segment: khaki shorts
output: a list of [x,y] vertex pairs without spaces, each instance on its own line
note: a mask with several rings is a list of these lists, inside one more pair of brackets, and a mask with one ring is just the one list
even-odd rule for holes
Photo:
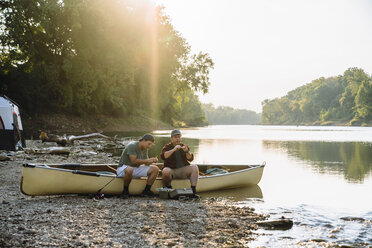
[[[186,171],[189,170],[190,166],[189,164],[188,166],[186,166],[179,168],[174,168],[176,169],[170,168],[171,170],[172,177],[175,179],[185,179],[189,177],[190,173],[190,172]],[[188,174],[189,172],[189,175]]]
[[[133,167],[133,172],[132,177],[133,179],[137,179],[143,177],[147,177],[147,173],[150,168],[151,167],[146,165],[142,165],[138,167]],[[118,177],[124,177],[125,172],[125,168],[129,167],[127,165],[123,165],[117,169],[117,173]]]

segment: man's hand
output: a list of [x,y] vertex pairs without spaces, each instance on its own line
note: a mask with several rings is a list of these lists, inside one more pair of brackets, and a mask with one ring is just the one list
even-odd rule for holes
[[154,158],[149,158],[148,161],[149,164],[156,163],[158,162],[158,158],[156,157],[152,157]]
[[176,145],[174,148],[175,151],[182,149],[181,145]]
[[188,152],[190,150],[189,147],[190,146],[185,145],[180,148],[182,148],[184,152]]

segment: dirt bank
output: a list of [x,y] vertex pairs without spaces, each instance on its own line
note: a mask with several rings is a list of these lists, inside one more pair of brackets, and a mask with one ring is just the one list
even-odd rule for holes
[[171,129],[172,127],[168,124],[146,116],[133,116],[129,118],[114,118],[100,115],[79,117],[79,116],[59,114],[54,114],[53,113],[46,115],[39,115],[35,117],[30,117],[24,116],[22,119],[24,130],[27,136],[37,138],[41,131],[44,131],[48,133],[79,133],[102,132],[117,132],[140,131],[149,131],[163,129]]

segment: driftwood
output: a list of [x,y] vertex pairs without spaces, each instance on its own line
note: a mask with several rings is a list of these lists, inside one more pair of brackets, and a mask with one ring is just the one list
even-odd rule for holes
[[59,147],[48,147],[50,148],[38,149],[26,148],[24,149],[25,153],[30,154],[45,154],[62,155],[67,155],[70,153],[70,149],[69,148]]
[[98,137],[107,139],[117,144],[117,141],[113,138],[106,136],[100,133],[93,133],[84,135],[76,136],[73,135],[69,136],[59,136],[51,134],[48,135],[47,133],[43,132],[42,131],[39,137],[43,143],[46,142],[55,142],[59,145],[64,146],[67,144],[72,145],[75,140],[78,140],[92,138]]

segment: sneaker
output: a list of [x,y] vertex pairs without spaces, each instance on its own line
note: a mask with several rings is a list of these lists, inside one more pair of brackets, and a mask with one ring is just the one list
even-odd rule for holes
[[127,193],[123,193],[118,196],[120,199],[128,199],[129,198],[129,194]]
[[155,193],[154,193],[150,190],[146,191],[145,189],[141,194],[141,196],[148,197],[155,197],[156,196]]

